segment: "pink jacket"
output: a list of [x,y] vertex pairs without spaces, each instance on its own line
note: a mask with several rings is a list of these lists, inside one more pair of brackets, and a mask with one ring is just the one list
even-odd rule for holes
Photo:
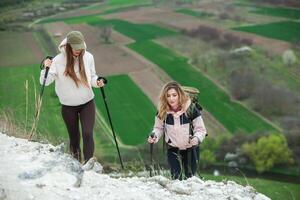
[[193,146],[189,143],[190,139],[190,120],[192,120],[193,130],[194,136],[198,137],[199,141],[202,142],[206,135],[206,130],[201,114],[199,110],[195,108],[192,113],[192,117],[188,116],[186,112],[191,104],[190,99],[183,107],[180,111],[176,112],[176,113],[172,111],[168,111],[166,119],[162,121],[157,115],[155,118],[155,123],[153,128],[153,132],[158,139],[165,133],[165,141],[169,146],[177,147],[182,150],[192,147]]

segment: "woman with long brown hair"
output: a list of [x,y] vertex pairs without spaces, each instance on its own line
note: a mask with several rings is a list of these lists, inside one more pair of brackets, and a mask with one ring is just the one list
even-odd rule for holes
[[[78,31],[72,31],[67,34],[67,37],[63,40],[59,46],[59,49],[61,53],[54,57],[52,61],[48,59],[44,61],[44,66],[50,68],[46,82],[46,86],[55,81],[55,90],[61,104],[62,105],[61,110],[62,116],[68,131],[70,142],[70,151],[73,157],[74,157],[81,162],[80,134],[79,123],[81,124],[83,145],[84,163],[86,163],[89,159],[93,157],[94,151],[93,131],[95,119],[95,112],[94,95],[92,87],[103,87],[105,78],[96,76],[95,65],[93,55],[86,50],[86,45],[82,33]],[[41,70],[40,81],[42,85],[45,70]]]
[[195,175],[199,159],[199,144],[204,140],[206,133],[206,129],[203,122],[200,111],[197,107],[192,105],[190,98],[188,96],[177,82],[169,82],[163,86],[160,95],[158,107],[158,112],[155,118],[155,123],[153,129],[152,134],[148,139],[148,143],[157,143],[160,138],[164,133],[165,137],[165,141],[167,145],[167,156],[170,167],[171,175],[173,179],[182,179],[183,170],[186,178],[188,178]]

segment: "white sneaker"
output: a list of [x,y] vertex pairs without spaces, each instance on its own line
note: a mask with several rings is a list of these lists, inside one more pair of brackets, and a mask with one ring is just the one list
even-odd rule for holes
[[97,173],[101,174],[103,170],[103,166],[98,162],[96,162],[95,161],[94,166],[92,170]]
[[93,169],[94,165],[96,161],[96,159],[97,158],[93,157],[89,159],[88,162],[85,163],[82,167],[82,168],[84,171],[88,171],[92,169]]

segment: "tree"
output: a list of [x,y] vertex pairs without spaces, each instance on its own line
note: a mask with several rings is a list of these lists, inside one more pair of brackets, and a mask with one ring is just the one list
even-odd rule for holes
[[252,94],[254,90],[255,86],[255,77],[253,72],[252,71],[252,70],[245,68],[240,68],[233,71],[230,76],[230,85],[231,93],[235,99],[241,100],[249,98]]
[[291,164],[294,162],[291,151],[288,147],[286,139],[283,134],[272,134],[268,136],[261,137],[257,142],[247,143],[242,146],[242,150],[250,159],[254,164],[258,172],[261,173],[270,169],[275,165],[278,164]]

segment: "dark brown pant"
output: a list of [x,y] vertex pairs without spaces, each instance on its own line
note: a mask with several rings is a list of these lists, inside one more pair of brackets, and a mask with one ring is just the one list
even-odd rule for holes
[[70,151],[73,157],[74,157],[81,162],[80,136],[79,125],[79,120],[81,125],[83,142],[83,151],[85,163],[93,156],[94,150],[93,129],[95,121],[95,108],[94,99],[82,105],[76,106],[70,106],[62,105],[62,110],[61,108],[62,115],[68,131],[70,142]]

